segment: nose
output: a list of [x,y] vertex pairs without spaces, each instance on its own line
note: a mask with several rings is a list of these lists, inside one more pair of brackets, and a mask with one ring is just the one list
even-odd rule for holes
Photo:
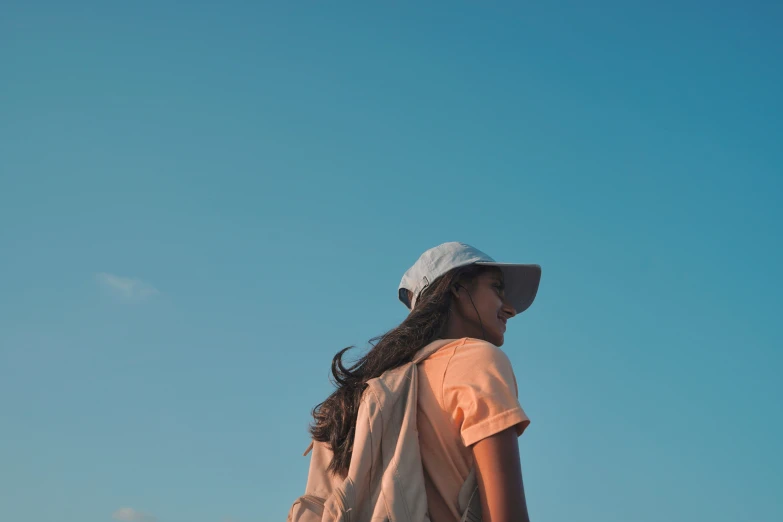
[[507,317],[511,318],[518,314],[517,313],[515,308],[507,301],[503,302],[502,310]]

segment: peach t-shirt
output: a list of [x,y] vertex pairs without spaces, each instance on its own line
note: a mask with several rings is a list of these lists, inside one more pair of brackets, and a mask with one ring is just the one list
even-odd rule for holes
[[464,338],[448,343],[418,365],[418,408],[417,419],[427,498],[432,522],[460,521],[458,495],[474,464],[470,446],[481,440],[514,426],[519,437],[530,422],[518,401],[517,383],[509,359],[501,349],[486,341],[469,338]]

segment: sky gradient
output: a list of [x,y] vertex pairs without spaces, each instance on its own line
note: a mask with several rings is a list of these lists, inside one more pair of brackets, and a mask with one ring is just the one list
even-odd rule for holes
[[541,292],[530,310],[510,321],[505,344],[531,424],[519,442],[531,520],[549,522],[782,521],[783,441],[780,322],[783,135],[782,8],[770,2],[617,2],[538,4],[329,2],[117,3],[5,2],[0,21],[0,521],[260,522],[282,520],[306,480],[309,410],[329,394],[328,366],[335,352],[391,329],[406,316],[395,295],[401,276],[423,251],[444,241],[466,241],[501,261],[542,264]]

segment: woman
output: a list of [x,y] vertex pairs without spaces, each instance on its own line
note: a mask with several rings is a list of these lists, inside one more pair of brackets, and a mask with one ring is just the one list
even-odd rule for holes
[[428,506],[432,522],[459,521],[462,515],[459,511],[458,494],[473,468],[476,472],[484,522],[529,521],[524,494],[517,439],[530,422],[518,402],[516,380],[508,358],[498,347],[503,346],[507,320],[530,307],[537,292],[541,271],[538,265],[498,264],[483,252],[462,243],[445,243],[425,252],[403,277],[399,289],[399,299],[412,311],[399,326],[374,340],[372,349],[354,364],[346,366],[342,359],[349,347],[337,353],[331,367],[337,390],[313,410],[312,438],[328,445],[334,455],[328,470],[345,475],[350,462],[357,411],[367,381],[410,361],[419,350],[439,339],[453,339],[419,364],[418,404],[417,419]]

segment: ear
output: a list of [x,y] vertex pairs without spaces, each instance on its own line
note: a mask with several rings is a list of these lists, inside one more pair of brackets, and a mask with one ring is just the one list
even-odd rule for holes
[[461,285],[457,284],[456,284],[451,287],[451,293],[453,294],[454,298],[459,299],[459,290],[461,287]]

